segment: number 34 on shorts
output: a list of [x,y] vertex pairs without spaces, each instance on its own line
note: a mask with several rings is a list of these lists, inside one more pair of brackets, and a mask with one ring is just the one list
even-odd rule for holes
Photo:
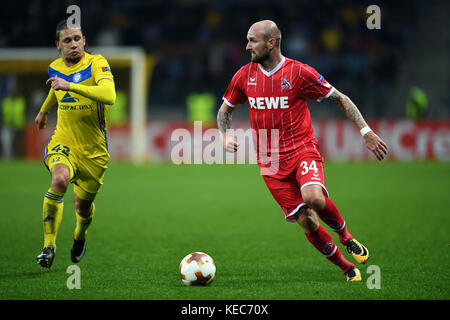
[[323,162],[315,160],[305,160],[300,162],[297,172],[297,179],[300,179],[301,185],[311,182],[318,182],[324,185]]

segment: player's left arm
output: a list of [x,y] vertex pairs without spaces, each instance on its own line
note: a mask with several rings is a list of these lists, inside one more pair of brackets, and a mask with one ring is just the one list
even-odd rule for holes
[[111,79],[103,79],[96,84],[98,85],[90,86],[69,82],[63,79],[56,76],[48,79],[46,83],[51,82],[51,88],[55,90],[71,91],[93,100],[109,105],[113,105],[115,103],[116,95],[114,81]]
[[97,85],[92,86],[88,86],[75,83],[70,83],[70,88],[69,90],[91,99],[107,105],[112,105],[115,103],[116,95],[114,81],[111,79],[104,79],[99,81]]
[[363,138],[367,148],[376,156],[378,160],[382,160],[387,154],[387,146],[385,142],[376,134],[369,127],[358,109],[348,96],[340,92],[336,88],[332,93],[327,99],[332,102],[336,104],[342,111],[348,119],[352,121],[358,128],[360,130],[364,129],[361,133],[363,134]]

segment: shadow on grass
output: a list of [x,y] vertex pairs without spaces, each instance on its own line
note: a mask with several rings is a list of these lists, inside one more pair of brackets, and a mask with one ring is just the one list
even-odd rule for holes
[[45,278],[52,277],[56,277],[54,276],[60,277],[61,275],[65,275],[66,273],[65,269],[58,269],[60,268],[52,269],[47,269],[41,268],[38,266],[36,267],[39,268],[35,271],[21,271],[23,272],[18,271],[4,272],[0,274],[0,278],[1,280],[5,280],[12,281],[10,280],[29,279]]

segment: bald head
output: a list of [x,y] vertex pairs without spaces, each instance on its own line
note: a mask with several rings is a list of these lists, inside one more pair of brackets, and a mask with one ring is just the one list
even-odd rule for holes
[[255,34],[259,34],[263,36],[264,41],[269,41],[269,39],[274,38],[276,41],[275,46],[279,48],[280,47],[281,37],[281,33],[275,22],[274,22],[270,20],[263,20],[255,23],[250,27],[249,31],[249,33],[251,29]]
[[269,69],[281,61],[282,57],[280,49],[281,33],[277,26],[273,21],[267,20],[263,20],[253,24],[248,31],[247,36],[248,43],[245,49],[251,53],[251,61],[261,64],[265,68]]

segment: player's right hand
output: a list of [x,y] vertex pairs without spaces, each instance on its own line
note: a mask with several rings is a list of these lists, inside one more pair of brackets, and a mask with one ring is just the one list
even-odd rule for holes
[[225,150],[231,152],[235,152],[238,150],[239,146],[239,144],[234,136],[229,135],[225,133],[221,133],[222,139],[222,143]]
[[47,114],[39,112],[35,119],[35,124],[38,130],[45,129],[47,124]]

